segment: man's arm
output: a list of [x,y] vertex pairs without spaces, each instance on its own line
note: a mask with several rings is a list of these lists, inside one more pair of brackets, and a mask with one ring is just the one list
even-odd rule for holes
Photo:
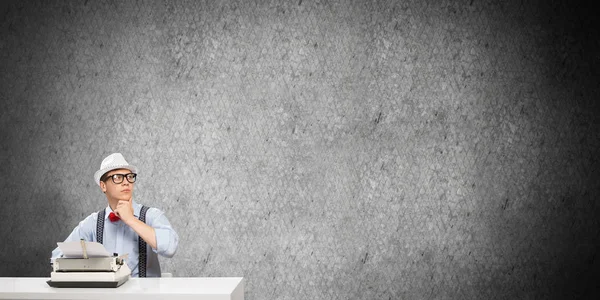
[[163,212],[155,208],[150,208],[147,213],[147,221],[149,225],[153,227],[155,232],[156,242],[157,247],[152,250],[162,256],[167,257],[173,257],[177,250],[178,246],[178,242],[179,238],[177,233],[172,227],[170,223],[167,218]]
[[138,234],[146,243],[150,245],[154,252],[166,257],[172,257],[176,252],[178,245],[178,236],[163,212],[155,208],[152,208],[147,211],[146,220],[145,224],[133,215],[132,201],[121,200],[117,205],[115,212],[121,219],[124,222]]
[[130,227],[148,244],[154,249],[158,248],[157,247],[156,236],[154,228],[148,225],[136,218],[131,218],[124,222]]

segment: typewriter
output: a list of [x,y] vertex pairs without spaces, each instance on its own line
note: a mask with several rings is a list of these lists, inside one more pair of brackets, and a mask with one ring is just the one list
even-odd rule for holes
[[47,282],[49,286],[61,288],[91,288],[118,287],[127,281],[130,277],[131,271],[126,262],[127,254],[119,256],[114,253],[111,257],[101,243],[87,242],[82,240],[78,242],[73,242],[57,243],[63,252],[63,257],[55,258],[52,263],[52,270],[50,278]]

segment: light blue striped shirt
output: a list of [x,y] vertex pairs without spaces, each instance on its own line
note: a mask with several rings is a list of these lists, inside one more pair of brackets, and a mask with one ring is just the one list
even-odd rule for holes
[[[146,213],[146,224],[154,228],[156,236],[157,249],[154,249],[147,243],[147,277],[161,277],[161,272],[158,255],[171,258],[177,250],[179,237],[162,211],[156,208],[149,208]],[[107,218],[112,210],[109,205],[105,210],[105,217],[103,239],[103,244],[109,253],[118,253],[118,255],[128,254],[127,263],[132,272],[131,277],[138,277],[139,272],[138,267],[139,262],[138,257],[138,236],[136,232],[122,221],[112,222]],[[94,212],[78,224],[64,242],[77,241],[81,239],[96,242],[96,228],[98,212]],[[142,205],[135,202],[132,203],[134,211],[134,216],[138,219]],[[63,256],[58,247],[52,251],[52,259]]]

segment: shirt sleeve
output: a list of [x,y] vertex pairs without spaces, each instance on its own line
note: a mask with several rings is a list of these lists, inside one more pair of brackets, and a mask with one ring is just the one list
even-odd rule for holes
[[172,227],[169,221],[165,215],[161,210],[154,208],[150,208],[147,212],[147,224],[154,228],[156,237],[157,249],[151,249],[156,253],[162,256],[167,257],[173,257],[177,250],[179,237],[175,230]]
[[[97,218],[97,211],[83,220],[76,226],[68,237],[63,242],[77,241],[83,239],[86,241],[95,241],[95,233]],[[63,254],[61,250],[57,247],[52,251],[51,262],[56,258],[61,257]]]

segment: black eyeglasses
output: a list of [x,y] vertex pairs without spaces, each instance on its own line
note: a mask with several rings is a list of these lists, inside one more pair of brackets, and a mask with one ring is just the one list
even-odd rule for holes
[[105,181],[110,177],[115,184],[119,184],[123,182],[124,178],[126,178],[129,183],[134,183],[136,180],[137,174],[135,173],[129,173],[127,174],[114,174],[110,176],[108,176],[102,181]]

